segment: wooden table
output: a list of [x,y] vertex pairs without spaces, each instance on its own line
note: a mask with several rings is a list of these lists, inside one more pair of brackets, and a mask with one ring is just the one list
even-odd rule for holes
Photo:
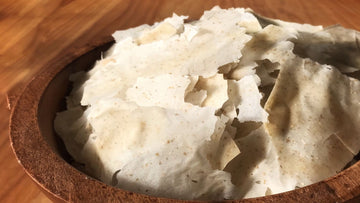
[[186,0],[166,1],[115,1],[99,0],[95,1],[81,0],[19,0],[15,1],[9,0],[0,0],[0,113],[0,147],[0,202],[50,202],[25,173],[17,162],[9,144],[8,133],[9,109],[8,111],[5,94],[11,89],[18,90],[47,64],[51,64],[55,58],[65,59],[69,53],[80,49],[85,46],[91,46],[102,40],[107,38],[117,29],[126,28],[144,23],[152,23],[170,15],[174,11],[181,14],[190,14],[194,17],[200,17],[199,8],[208,9],[217,4],[223,7],[239,6],[244,7],[251,7],[254,11],[269,17],[304,23],[328,25],[340,24],[345,27],[360,30],[360,0],[320,0],[314,1],[292,0],[251,0],[229,1],[200,1]]

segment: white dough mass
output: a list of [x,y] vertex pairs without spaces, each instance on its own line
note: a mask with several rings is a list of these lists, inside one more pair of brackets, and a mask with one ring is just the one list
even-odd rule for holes
[[[240,8],[222,9],[214,6],[198,20],[185,23],[186,16],[174,15],[161,22],[115,32],[113,36],[116,42],[93,67],[89,72],[81,72],[70,76],[75,85],[67,100],[67,110],[58,113],[55,120],[55,130],[64,142],[68,151],[75,161],[84,165],[85,172],[110,185],[135,192],[156,196],[190,200],[194,199],[207,200],[237,199],[275,194],[311,184],[331,176],[342,170],[360,150],[360,81],[347,76],[360,70],[356,62],[360,56],[347,63],[322,57],[320,50],[335,50],[329,44],[340,39],[339,29],[324,29],[320,26],[305,25],[264,18],[255,14],[251,10]],[[358,39],[358,31],[341,38],[341,42],[347,42],[352,49],[344,48],[350,56],[357,56],[353,52],[360,53],[354,44]],[[325,46],[316,48],[316,40],[330,42]],[[308,38],[315,43],[310,45]],[[330,51],[335,57],[336,51]]]

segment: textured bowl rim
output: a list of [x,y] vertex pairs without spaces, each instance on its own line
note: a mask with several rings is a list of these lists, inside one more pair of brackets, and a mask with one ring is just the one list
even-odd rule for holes
[[[62,59],[55,62],[49,62],[31,81],[24,89],[11,110],[10,123],[10,138],[11,146],[19,163],[30,177],[46,192],[57,200],[68,202],[94,202],[101,201],[112,202],[129,201],[156,202],[198,202],[155,197],[128,191],[113,187],[92,178],[74,168],[53,151],[47,143],[41,134],[38,121],[38,106],[42,96],[47,87],[54,77],[64,69],[69,64],[79,57],[99,46],[111,42],[111,37],[106,38],[86,45],[79,49],[72,49],[68,51]],[[308,201],[325,202],[331,201],[341,202],[353,199],[360,195],[360,162],[357,163],[336,175],[314,184],[291,191],[263,197],[238,200],[225,200],[231,202],[290,202]]]

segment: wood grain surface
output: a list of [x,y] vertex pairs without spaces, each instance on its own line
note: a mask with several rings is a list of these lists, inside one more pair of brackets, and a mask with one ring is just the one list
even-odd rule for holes
[[209,9],[215,5],[219,5],[224,8],[229,7],[248,7],[265,16],[303,23],[318,24],[326,26],[334,24],[340,24],[345,27],[360,30],[360,0],[320,0],[314,1],[292,0],[251,0],[229,1],[189,0],[159,1],[141,0],[133,1],[127,0],[121,1],[93,0],[0,0],[0,116],[0,187],[0,202],[50,202],[25,173],[17,162],[9,144],[8,133],[9,112],[6,100],[6,92],[19,92],[22,86],[28,82],[33,76],[47,64],[54,63],[55,59],[65,59],[66,54],[79,50],[86,44],[94,46],[99,42],[109,37],[115,30],[127,28],[145,23],[152,23],[160,20],[170,15],[174,12],[196,18],[200,16],[202,10]]

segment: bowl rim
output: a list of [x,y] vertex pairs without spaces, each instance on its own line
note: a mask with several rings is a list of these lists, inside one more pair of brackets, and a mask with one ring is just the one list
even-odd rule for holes
[[[78,58],[100,46],[111,42],[111,36],[76,49],[70,49],[61,59],[56,62],[49,62],[25,87],[20,95],[15,102],[11,110],[9,127],[10,135],[10,143],[16,158],[25,171],[45,192],[50,194],[50,198],[53,196],[58,200],[65,202],[80,201],[86,201],[95,202],[100,196],[102,201],[129,201],[140,200],[144,202],[203,202],[201,201],[190,201],[156,197],[151,196],[128,191],[107,185],[79,171],[64,160],[51,149],[41,134],[38,121],[38,106],[44,92],[54,77],[67,67],[71,63]],[[224,200],[234,202],[242,202],[293,201],[308,201],[327,202],[330,200],[343,202],[355,198],[360,195],[360,161],[332,177],[305,187],[290,191],[268,196],[238,200]],[[55,172],[62,170],[62,176]]]

